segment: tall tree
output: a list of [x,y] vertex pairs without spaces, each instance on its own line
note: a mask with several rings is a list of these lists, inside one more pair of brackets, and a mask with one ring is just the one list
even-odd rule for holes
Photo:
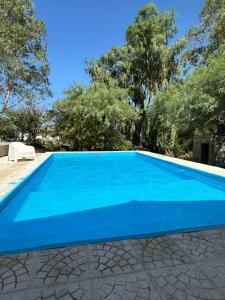
[[133,101],[137,105],[140,110],[140,130],[139,145],[142,146],[144,141],[144,133],[146,122],[146,108],[150,105],[153,100],[154,94],[166,87],[170,81],[178,75],[179,71],[179,63],[178,56],[184,45],[184,40],[179,40],[171,45],[169,41],[173,38],[177,31],[174,17],[176,13],[172,10],[160,13],[156,7],[150,3],[143,7],[139,12],[134,23],[128,27],[127,34],[127,44],[129,55],[129,67],[128,71],[129,77],[129,84]]
[[101,56],[99,60],[88,67],[88,72],[94,80],[105,82],[109,81],[109,77],[114,79],[118,86],[124,87],[128,89],[128,93],[140,115],[138,127],[139,135],[139,143],[142,147],[144,140],[144,132],[146,121],[146,109],[150,104],[156,92],[165,88],[171,80],[177,76],[179,72],[179,54],[183,48],[185,43],[183,39],[177,41],[171,45],[171,40],[176,33],[175,14],[173,10],[160,13],[156,7],[152,4],[146,4],[139,12],[133,24],[128,27],[126,34],[126,44],[121,48],[113,48],[105,55]]
[[19,102],[26,102],[30,103],[51,94],[49,87],[48,74],[49,76],[49,67],[47,59],[47,46],[45,41],[46,33],[45,27],[43,21],[35,19],[34,8],[31,0],[0,0],[0,112],[16,106]]

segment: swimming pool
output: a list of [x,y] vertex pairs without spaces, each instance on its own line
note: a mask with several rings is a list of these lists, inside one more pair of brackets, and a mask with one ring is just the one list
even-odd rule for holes
[[217,227],[225,224],[225,178],[169,162],[137,152],[114,152],[54,153],[34,172],[29,176],[12,192],[7,195],[2,202],[0,217],[0,252],[4,253],[39,248],[90,242],[102,241],[132,237],[151,236],[195,229]]

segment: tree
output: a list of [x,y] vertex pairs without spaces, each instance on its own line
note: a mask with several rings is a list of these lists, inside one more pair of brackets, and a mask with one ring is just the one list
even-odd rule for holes
[[123,47],[115,47],[111,48],[107,54],[103,55],[96,61],[86,61],[86,72],[91,76],[92,82],[99,82],[110,86],[113,81],[115,85],[122,88],[128,88],[128,80],[127,76],[128,68],[128,56],[127,47],[125,46]]
[[181,82],[175,82],[167,86],[166,89],[157,93],[154,98],[154,102],[150,110],[147,111],[148,120],[146,129],[147,133],[146,137],[149,149],[153,151],[165,154],[180,156],[184,154],[184,152],[190,152],[191,148],[194,129],[191,125],[191,122],[185,122],[183,115],[183,93],[182,95],[183,83]]
[[153,4],[148,4],[139,11],[134,23],[128,27],[127,34],[127,44],[129,55],[129,84],[131,88],[131,92],[132,98],[140,110],[141,119],[140,130],[139,145],[142,146],[144,141],[144,134],[146,122],[146,107],[149,107],[154,98],[154,94],[163,89],[179,74],[179,55],[184,45],[184,40],[178,40],[172,45],[169,44],[170,40],[174,36],[177,31],[174,18],[176,13],[172,10],[160,13]]
[[[118,150],[130,148],[132,146],[128,139],[131,138],[133,124],[136,117],[136,113],[129,103],[126,91],[123,89],[115,87],[109,87],[100,83],[95,83],[88,88],[82,90],[82,93],[78,97],[77,92],[77,86],[73,86],[72,89],[67,90],[67,96],[70,95],[70,97],[55,103],[54,107],[55,113],[57,116],[56,120],[60,121],[60,127],[57,123],[56,126],[59,130],[59,134],[65,143],[69,144],[71,149],[90,150]],[[74,97],[72,95],[72,91],[76,91]]]
[[6,141],[15,139],[17,137],[17,133],[16,128],[11,121],[11,119],[8,113],[3,113],[1,114],[0,115],[0,140]]
[[46,33],[45,27],[43,22],[35,18],[33,6],[31,0],[0,0],[0,112],[13,107],[22,102],[30,103],[36,101],[37,101],[47,95],[51,95],[49,88],[49,80],[48,82],[49,69],[46,52],[47,46],[45,41]]
[[60,135],[64,135],[66,128],[69,128],[73,126],[74,119],[72,118],[74,117],[73,112],[74,106],[76,102],[79,97],[86,93],[87,89],[86,87],[80,84],[78,84],[74,83],[72,86],[64,91],[65,97],[64,99],[58,100],[53,104],[53,109],[49,111],[48,116],[49,114],[49,119],[50,119],[56,136]]
[[22,108],[15,110],[8,110],[1,115],[0,120],[0,134],[3,139],[8,140],[20,140],[24,142],[26,137],[26,142],[30,143],[34,145],[36,144],[36,139],[38,135],[42,133],[43,129],[44,118],[44,114],[38,108],[31,106],[33,107],[28,107]]
[[186,52],[184,58],[194,65],[202,64],[206,63],[208,57],[213,54],[217,54],[218,50],[220,46],[225,44],[225,0],[206,0],[206,1],[200,14],[200,21],[201,21],[199,25],[191,28],[188,35],[190,41],[189,48]]
[[190,149],[191,143],[194,133],[200,133],[212,136],[216,150],[217,157],[224,156],[225,130],[225,81],[224,77],[225,71],[225,47],[220,47],[217,54],[210,55],[205,63],[206,64],[196,67],[183,82],[171,84],[163,91],[158,92],[155,96],[153,104],[148,116],[149,120],[148,135],[148,145],[150,149],[162,153],[169,153],[175,155],[180,155],[181,153]]
[[183,122],[188,122],[199,131],[213,135],[214,141],[217,139],[218,151],[220,151],[223,143],[225,142],[225,81],[224,77],[225,71],[225,48],[221,47],[217,55],[211,55],[207,60],[206,64],[197,68],[186,80],[182,92],[183,109],[182,114]]
[[120,48],[113,48],[105,55],[101,56],[97,62],[89,64],[88,71],[94,81],[98,81],[108,83],[112,78],[118,86],[127,89],[130,97],[140,116],[137,126],[139,133],[139,145],[142,146],[144,142],[145,129],[146,125],[146,110],[152,101],[156,92],[165,88],[169,83],[173,79],[179,74],[179,55],[185,44],[184,39],[178,40],[172,46],[170,41],[176,33],[176,27],[174,18],[175,14],[173,10],[160,13],[153,4],[148,4],[139,11],[133,24],[128,27],[126,34],[126,44]]
[[17,127],[20,131],[20,127],[21,125],[21,130],[25,124],[25,132],[27,135],[27,141],[35,146],[37,142],[37,136],[41,134],[42,134],[44,120],[44,116],[41,110],[33,106],[22,110],[17,111],[21,114],[21,118],[18,118],[18,123]]

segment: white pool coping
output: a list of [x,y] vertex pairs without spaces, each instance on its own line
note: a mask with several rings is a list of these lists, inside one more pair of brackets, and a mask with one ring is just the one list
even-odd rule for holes
[[201,171],[206,172],[211,174],[225,177],[225,169],[214,166],[204,164],[177,158],[159,154],[151,152],[145,151],[136,151],[139,153],[156,158],[169,162],[177,164],[183,166],[195,169]]

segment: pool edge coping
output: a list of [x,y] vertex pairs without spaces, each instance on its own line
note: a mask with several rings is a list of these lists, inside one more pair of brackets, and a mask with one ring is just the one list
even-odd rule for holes
[[155,158],[160,159],[164,161],[168,162],[182,166],[205,172],[210,174],[219,176],[224,177],[225,177],[225,169],[218,167],[204,164],[192,161],[190,161],[174,157],[171,157],[169,156],[156,153],[147,151],[138,150],[136,152],[141,154]]

